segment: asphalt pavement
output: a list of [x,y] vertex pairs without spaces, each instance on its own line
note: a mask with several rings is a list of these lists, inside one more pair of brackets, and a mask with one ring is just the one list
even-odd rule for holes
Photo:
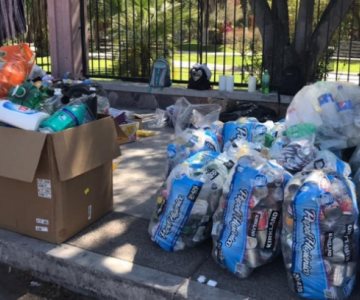
[[54,284],[40,280],[33,276],[29,272],[25,272],[0,263],[0,300],[60,300],[64,299],[73,300],[91,300],[92,298],[88,296],[79,295],[79,294],[68,290],[55,284]]

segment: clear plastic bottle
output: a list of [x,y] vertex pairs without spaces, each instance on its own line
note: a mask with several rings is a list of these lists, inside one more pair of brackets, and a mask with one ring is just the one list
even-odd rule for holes
[[337,86],[337,91],[336,96],[337,104],[336,102],[338,112],[341,122],[342,126],[344,129],[344,134],[348,137],[356,136],[357,135],[356,130],[353,125],[354,121],[354,108],[352,100],[347,94],[342,84]]
[[323,121],[324,125],[324,127],[329,128],[336,128],[341,127],[341,121],[340,117],[338,113],[337,105],[333,95],[327,86],[326,83],[321,82],[317,84],[318,92],[318,96],[317,96],[319,107],[320,105],[320,115]]
[[46,99],[42,105],[42,110],[50,114],[51,115],[63,106],[64,106],[64,103],[62,101],[63,96],[60,88],[55,88],[54,91],[54,96],[50,98]]

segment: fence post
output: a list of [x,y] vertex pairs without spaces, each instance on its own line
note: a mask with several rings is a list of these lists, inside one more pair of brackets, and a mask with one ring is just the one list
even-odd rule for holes
[[84,40],[82,36],[82,32],[86,34],[86,30],[82,29],[81,19],[83,19],[86,14],[86,0],[81,1],[75,0],[64,0],[60,1],[52,0],[48,0],[48,15],[49,37],[51,61],[52,73],[54,77],[61,77],[64,73],[69,72],[76,78],[85,75],[87,72],[83,62],[88,59],[87,50],[89,48],[84,45]]

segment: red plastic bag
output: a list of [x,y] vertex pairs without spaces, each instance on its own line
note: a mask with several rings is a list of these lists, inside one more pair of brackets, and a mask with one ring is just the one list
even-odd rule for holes
[[35,56],[27,44],[17,44],[19,45],[6,46],[0,47],[0,98],[5,97],[11,87],[18,85],[24,82],[29,74],[34,64]]

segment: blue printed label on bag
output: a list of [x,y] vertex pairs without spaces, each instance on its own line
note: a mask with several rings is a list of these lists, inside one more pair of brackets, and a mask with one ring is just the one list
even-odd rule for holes
[[225,123],[223,133],[223,140],[224,144],[228,142],[228,141],[241,140],[245,140],[249,142],[255,142],[255,139],[261,136],[265,136],[267,130],[265,126],[259,123],[251,121],[248,122],[243,124],[242,124],[235,122],[229,122]]
[[327,93],[325,94],[324,94],[318,97],[318,101],[320,105],[321,106],[322,106],[328,103],[334,102],[334,99],[331,93]]
[[35,114],[39,113],[38,111],[30,109],[30,108],[24,106],[18,105],[15,104],[9,101],[5,101],[7,102],[3,102],[3,107],[11,111],[15,111],[20,113],[29,115],[31,114]]
[[306,182],[301,188],[295,197],[294,202],[294,214],[295,218],[294,229],[293,258],[293,262],[292,273],[295,290],[305,298],[318,299],[324,299],[324,291],[328,289],[327,278],[324,263],[322,256],[320,235],[319,218],[321,198],[325,192],[317,184],[310,182]]
[[224,226],[218,241],[218,251],[221,261],[231,272],[236,273],[236,266],[243,261],[247,239],[246,239],[248,227],[247,222],[249,200],[251,196],[253,188],[252,183],[259,174],[257,170],[247,167],[237,166],[237,169],[233,177],[227,200],[227,206],[224,213]]
[[179,179],[175,179],[172,183],[171,191],[167,200],[164,214],[161,216],[159,225],[152,239],[162,248],[167,251],[173,251],[175,245],[183,228],[189,217],[192,208],[200,192],[203,183],[192,179],[186,176]]
[[337,102],[337,110],[340,112],[344,111],[351,110],[353,109],[352,102],[351,100],[344,100],[346,101],[341,101]]
[[209,141],[208,138],[205,142],[204,149],[202,150],[219,151],[220,147],[218,142],[217,137],[213,130],[209,129],[206,129],[205,131],[205,135],[211,139]]
[[188,163],[192,169],[200,169],[206,165],[208,163],[216,158],[219,154],[218,152],[208,151],[200,151],[202,152],[197,152],[197,153],[191,156],[187,159],[186,158],[186,163]]

